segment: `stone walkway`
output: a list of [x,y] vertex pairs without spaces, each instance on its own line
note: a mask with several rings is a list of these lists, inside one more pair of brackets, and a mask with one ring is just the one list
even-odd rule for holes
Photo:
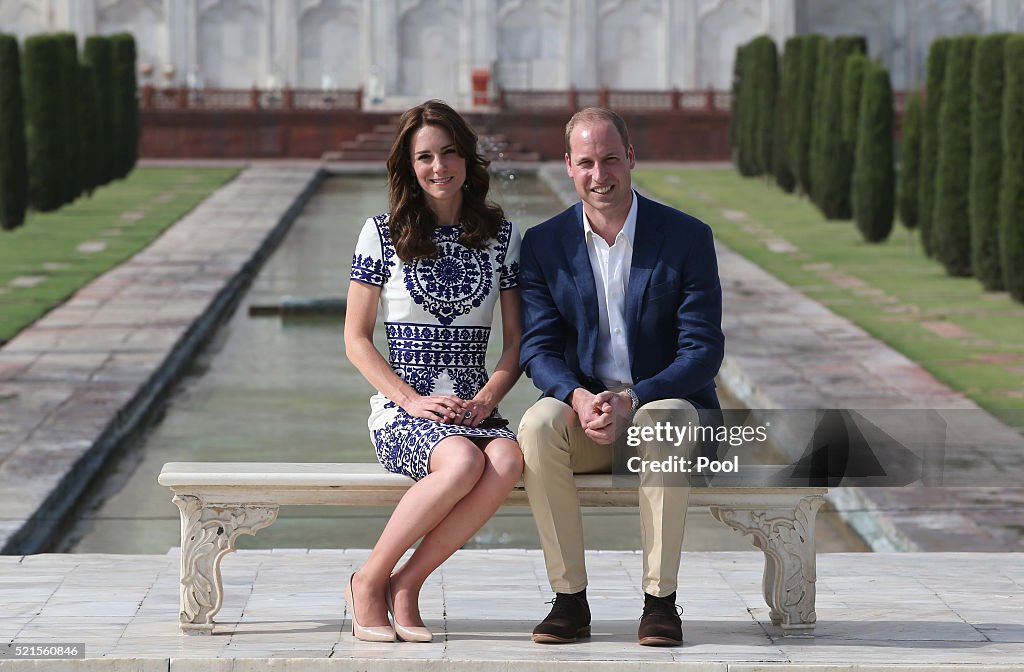
[[41,548],[113,446],[136,427],[154,402],[172,383],[242,287],[251,279],[256,261],[267,256],[317,182],[319,165],[308,164],[261,164],[248,169],[193,210],[139,254],[94,281],[0,348],[0,551]]
[[[642,599],[638,587],[642,558],[631,552],[588,553],[594,636],[575,645],[547,646],[531,643],[528,632],[548,608],[549,593],[540,551],[460,551],[429,580],[421,597],[425,619],[437,636],[432,644],[376,644],[354,640],[341,589],[350,572],[364,561],[367,551],[242,551],[224,559],[225,602],[212,635],[179,635],[176,618],[179,557],[174,553],[164,556],[46,555],[0,557],[0,641],[85,643],[86,666],[71,669],[178,670],[353,670],[648,670],[672,663],[672,670],[752,672],[784,664],[788,669],[896,670],[1017,669],[1024,658],[1024,566],[1014,554],[829,554],[818,557],[817,626],[813,633],[785,632],[771,624],[760,591],[762,554],[737,552],[685,553],[679,583],[686,641],[680,648],[645,648],[635,642]],[[59,669],[47,660],[39,666],[0,658],[0,669]]]

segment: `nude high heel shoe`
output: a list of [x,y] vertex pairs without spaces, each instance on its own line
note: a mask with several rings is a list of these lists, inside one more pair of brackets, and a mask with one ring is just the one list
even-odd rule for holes
[[352,633],[355,638],[363,641],[380,642],[392,642],[396,641],[396,632],[390,625],[386,626],[373,626],[363,627],[357,622],[355,613],[355,605],[352,588],[353,574],[345,588],[345,596],[351,616],[352,628]]
[[433,635],[426,627],[407,627],[400,624],[394,614],[393,599],[390,580],[388,581],[386,589],[386,601],[389,613],[394,617],[394,628],[398,638],[403,641],[410,642],[419,642],[424,643],[432,641]]

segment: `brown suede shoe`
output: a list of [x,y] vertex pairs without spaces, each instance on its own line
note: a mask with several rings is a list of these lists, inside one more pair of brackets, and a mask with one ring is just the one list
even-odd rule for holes
[[556,593],[555,597],[550,603],[554,605],[544,620],[533,629],[532,638],[535,643],[552,644],[573,643],[579,638],[585,638],[590,636],[591,615],[585,592],[573,594]]
[[682,610],[675,604],[676,592],[662,598],[661,599],[645,593],[645,604],[638,631],[639,644],[645,646],[680,646],[683,642],[681,620],[680,615]]

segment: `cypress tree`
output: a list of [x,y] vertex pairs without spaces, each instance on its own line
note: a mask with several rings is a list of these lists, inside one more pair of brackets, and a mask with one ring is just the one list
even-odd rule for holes
[[903,120],[903,134],[901,154],[901,167],[900,176],[901,184],[899,204],[900,217],[905,227],[912,230],[918,225],[918,203],[921,141],[922,107],[920,92],[908,92]]
[[865,69],[862,90],[853,177],[853,194],[855,221],[866,242],[883,242],[889,235],[893,227],[895,178],[893,162],[892,121],[893,117],[891,84],[888,71],[880,65],[871,62]]
[[64,143],[63,92],[61,46],[53,35],[43,34],[29,37],[24,42],[22,69],[29,184],[29,199],[33,208],[43,212],[55,210],[64,203],[64,171],[67,160]]
[[81,180],[82,167],[86,158],[80,155],[79,120],[77,112],[78,88],[78,51],[76,34],[68,32],[54,34],[60,49],[61,105],[63,121],[63,136],[65,159],[62,169],[62,195],[63,203],[72,203],[84,189]]
[[856,37],[838,37],[831,43],[821,122],[817,125],[820,133],[818,144],[819,167],[814,174],[819,176],[818,203],[827,219],[848,219],[852,216],[851,205],[851,181],[854,145],[845,141],[843,135],[843,103],[846,63],[853,55],[866,53],[866,38]]
[[977,42],[971,77],[971,154],[969,194],[971,269],[987,291],[1003,290],[1002,274],[999,261],[998,236],[999,224],[999,189],[1002,165],[1002,133],[994,133],[992,129],[1001,129],[1004,81],[1004,57],[1006,41],[1009,34],[990,34]]
[[999,240],[1000,262],[1004,286],[1015,300],[1024,302],[1024,35],[1016,34],[1007,38],[1004,52],[1005,84],[1002,119],[1002,140],[1003,162],[1001,179]]
[[755,128],[757,163],[761,173],[771,173],[774,162],[774,145],[776,106],[778,91],[778,56],[776,44],[770,36],[764,35],[754,39],[755,67],[755,97],[754,108],[757,112]]
[[0,34],[0,227],[8,231],[23,225],[28,203],[28,182],[24,111],[24,103],[22,95],[19,51],[17,39],[12,35]]
[[114,87],[114,116],[115,142],[114,177],[124,179],[131,171],[137,161],[139,128],[136,74],[136,46],[134,37],[129,33],[119,33],[111,37]]
[[741,174],[745,176],[755,176],[761,174],[757,144],[757,120],[759,112],[756,107],[757,88],[756,47],[753,41],[744,46],[742,57],[740,91],[739,95],[741,110],[738,130],[739,136],[739,169]]
[[98,184],[98,173],[91,166],[88,157],[95,157],[98,152],[99,125],[98,104],[96,93],[97,84],[94,72],[91,66],[84,63],[79,63],[78,100],[80,156],[87,157],[80,167],[81,171],[80,178],[84,193],[91,195]]
[[971,153],[971,78],[973,55],[977,38],[973,36],[960,36],[953,39],[947,56],[942,101],[939,117],[939,150],[936,171],[936,196],[933,220],[932,240],[936,256],[951,276],[969,276],[971,272],[970,228],[968,207]]
[[111,43],[109,37],[91,36],[85,40],[83,55],[84,61],[93,68],[96,84],[96,96],[99,134],[97,138],[97,150],[92,163],[92,169],[96,174],[95,184],[99,186],[110,182],[114,176],[114,158],[113,149],[115,145],[113,63]]
[[742,74],[743,52],[745,45],[738,45],[735,52],[730,104],[729,139],[732,161],[738,172],[740,168],[739,157],[740,128],[742,111],[740,98],[741,90]]
[[786,103],[781,91],[782,76],[780,71],[778,78],[780,85],[779,93],[776,97],[775,110],[775,122],[773,136],[772,173],[774,174],[777,186],[785,192],[792,192],[795,187],[795,178],[790,169],[788,162],[785,125],[786,125]]
[[934,256],[932,229],[935,211],[936,170],[939,144],[939,114],[942,102],[943,84],[945,76],[946,56],[952,38],[940,38],[933,41],[930,47],[927,65],[927,76],[922,129],[919,192],[918,219],[923,249],[926,255]]
[[797,116],[795,166],[797,181],[803,193],[810,195],[812,187],[810,159],[810,144],[814,118],[817,112],[814,108],[815,88],[817,72],[818,54],[821,42],[826,39],[820,35],[812,34],[804,36],[801,51],[800,78],[797,99]]
[[809,153],[809,165],[811,177],[810,192],[811,200],[820,208],[820,190],[823,160],[823,137],[826,127],[826,100],[831,60],[832,40],[825,38],[818,43],[813,103],[813,111],[810,129],[811,135]]
[[842,135],[843,141],[855,148],[860,104],[861,91],[864,69],[870,62],[864,54],[854,54],[847,59],[843,77],[843,92]]
[[800,36],[787,39],[785,44],[779,97],[778,101],[779,115],[776,128],[777,134],[781,136],[782,149],[777,150],[776,175],[778,185],[787,192],[792,192],[796,186],[796,159],[798,152],[797,120],[798,116],[798,95],[801,69],[800,57],[803,40]]

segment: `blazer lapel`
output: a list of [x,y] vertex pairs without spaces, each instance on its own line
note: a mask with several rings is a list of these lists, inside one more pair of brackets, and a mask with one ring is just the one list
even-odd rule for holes
[[626,303],[626,322],[628,327],[630,359],[630,368],[632,366],[636,351],[636,337],[640,322],[640,312],[643,302],[643,298],[662,247],[664,236],[661,223],[649,215],[646,199],[637,195],[638,201],[637,219],[633,247],[633,251]]
[[593,372],[599,320],[595,280],[592,269],[583,230],[582,203],[578,202],[574,210],[575,217],[573,222],[563,230],[563,243],[574,281],[584,309],[586,324],[580,329],[581,333],[593,334],[593,338],[586,341],[588,347],[586,352],[580,352],[581,366],[586,372]]

